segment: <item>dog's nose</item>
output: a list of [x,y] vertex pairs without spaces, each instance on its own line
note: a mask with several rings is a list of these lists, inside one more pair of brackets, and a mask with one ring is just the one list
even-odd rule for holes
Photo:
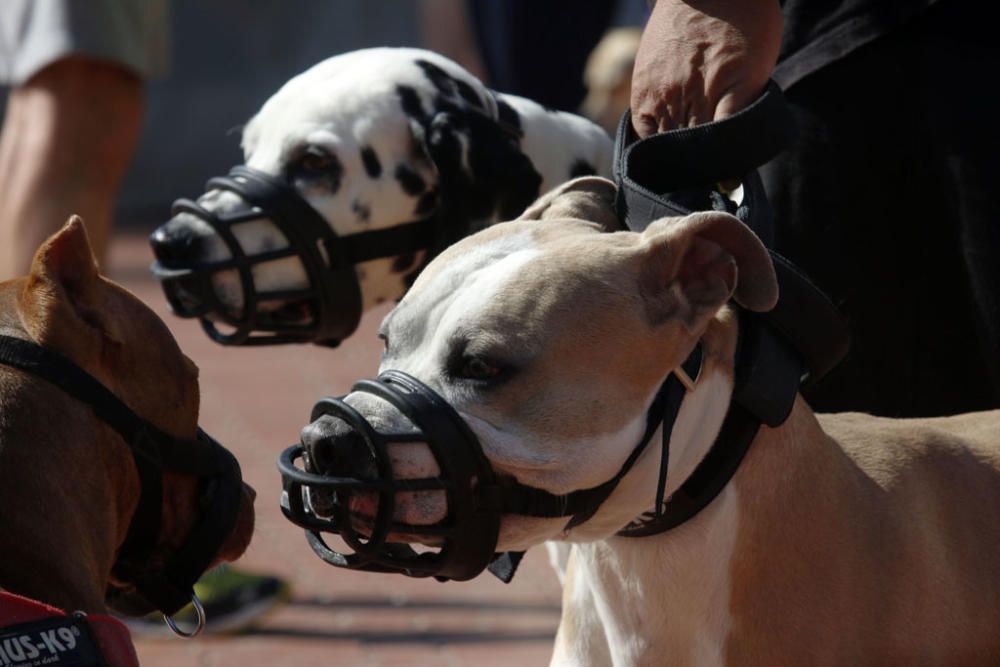
[[345,422],[338,418],[324,415],[304,428],[301,433],[301,441],[308,453],[313,467],[320,473],[334,476],[372,479],[377,475],[374,457],[363,438]]
[[201,257],[201,246],[204,237],[195,233],[188,221],[189,214],[181,213],[156,229],[151,235],[149,240],[157,260],[163,262],[189,261]]

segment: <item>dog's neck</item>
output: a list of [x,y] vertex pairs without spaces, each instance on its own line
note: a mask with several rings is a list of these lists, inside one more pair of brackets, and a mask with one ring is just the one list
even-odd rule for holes
[[[732,630],[729,606],[739,530],[749,518],[744,510],[747,498],[774,484],[774,479],[764,478],[778,470],[793,468],[827,440],[809,407],[799,397],[787,422],[773,429],[762,426],[739,470],[719,496],[691,520],[659,535],[641,538],[615,537],[577,544],[566,575],[561,623],[552,664],[658,664],[668,655],[675,664],[723,664],[726,639]],[[731,400],[735,340],[732,322],[715,322],[702,340],[706,361],[694,391],[687,393],[675,423],[670,446],[670,464],[666,485],[667,496],[681,486],[712,447]],[[601,529],[611,531],[653,507],[661,448],[652,445],[593,520],[605,524]],[[652,442],[659,443],[661,434],[657,432]]]
[[[0,369],[0,401],[5,418],[0,421],[0,524],[4,530],[4,557],[0,561],[0,588],[71,611],[105,613],[104,594],[115,555],[113,546],[121,543],[128,525],[121,519],[133,510],[126,499],[135,495],[129,487],[128,457],[110,455],[114,450],[102,441],[117,436],[84,406],[43,382],[5,369]],[[95,515],[93,508],[108,508]]]

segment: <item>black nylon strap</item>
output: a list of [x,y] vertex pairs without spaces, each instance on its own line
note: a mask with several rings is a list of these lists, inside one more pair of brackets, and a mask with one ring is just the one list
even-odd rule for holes
[[[656,512],[662,507],[669,461],[669,447],[674,425],[676,421],[685,393],[681,392],[675,392],[668,396],[662,419],[663,427],[661,435],[661,455],[658,480],[655,499]],[[687,373],[692,380],[696,381],[701,369],[703,358],[700,341],[692,353],[682,366],[683,371]],[[672,379],[677,380],[675,376],[671,375]]]
[[392,227],[362,232],[340,237],[340,241],[347,246],[347,254],[353,263],[359,263],[381,258],[403,255],[430,248],[435,230],[435,220],[428,219],[399,224]]
[[[687,215],[697,210],[719,210],[733,213],[769,247],[773,244],[773,216],[757,169],[791,142],[794,132],[793,120],[776,84],[770,83],[762,96],[744,110],[722,120],[689,128],[682,128],[639,140],[632,127],[629,111],[622,115],[615,142],[614,175],[618,189],[615,207],[626,226],[633,231],[641,231],[659,217]],[[762,422],[773,426],[783,422],[792,408],[803,370],[797,352],[766,323],[771,317],[786,323],[787,329],[808,339],[809,330],[797,323],[816,312],[807,294],[810,288],[827,304],[822,294],[783,263],[777,269],[781,296],[776,315],[740,312],[739,341],[735,362],[735,384],[729,410],[714,444],[688,480],[664,503],[663,499],[670,428],[665,424],[661,470],[654,508],[618,533],[623,536],[636,537],[661,533],[691,518],[715,498],[735,473]],[[717,191],[718,182],[739,177],[744,190],[739,206]],[[832,363],[826,347],[803,346],[818,356],[811,365],[823,373]],[[795,305],[785,299],[786,288],[804,297]],[[812,326],[838,328],[822,316]]]
[[488,571],[504,583],[510,583],[514,576],[525,553],[524,551],[509,551],[497,554],[496,558],[488,564]]
[[[33,375],[48,382],[89,407],[97,417],[119,433],[131,451],[140,481],[140,498],[115,565],[116,574],[136,587],[145,599],[167,614],[175,613],[190,601],[191,587],[214,558],[219,546],[232,531],[238,518],[242,481],[238,463],[230,453],[199,428],[196,440],[184,440],[173,437],[141,418],[103,384],[62,355],[26,340],[8,336],[0,336],[0,363]],[[161,572],[146,572],[140,564],[147,560],[158,542],[162,516],[162,469],[200,476],[213,485],[210,511],[203,511],[201,519],[192,529],[185,543],[171,558]]]
[[[114,394],[98,381],[60,354],[19,338],[0,336],[0,362],[46,380],[80,401],[90,405],[96,415],[119,433],[126,442],[133,442],[142,427],[142,421]],[[142,455],[156,461],[158,452],[140,451]]]
[[135,515],[146,517],[144,521],[132,522],[121,550],[124,556],[138,560],[147,558],[158,538],[161,512],[162,486],[160,475],[154,471],[160,464],[160,452],[148,447],[149,439],[138,437],[143,429],[148,427],[131,409],[101,383],[60,354],[19,338],[0,336],[0,363],[24,371],[49,382],[92,409],[95,415],[119,433],[129,447],[135,460],[142,490]]
[[[625,127],[625,141],[616,141],[616,154],[614,162],[615,181],[619,183],[635,182],[654,193],[673,192],[712,185],[726,179],[741,177],[767,162],[792,142],[795,131],[794,120],[776,83],[771,81],[758,99],[739,112],[720,120],[690,127],[680,128],[655,135],[638,142],[631,124],[631,112],[626,110],[619,132]],[[628,172],[619,172],[620,165],[629,165]]]
[[713,501],[729,482],[744,458],[760,427],[760,422],[737,403],[731,402],[714,445],[692,474],[668,500],[659,512],[654,511],[643,515],[616,534],[623,537],[646,537],[667,531],[689,520]]

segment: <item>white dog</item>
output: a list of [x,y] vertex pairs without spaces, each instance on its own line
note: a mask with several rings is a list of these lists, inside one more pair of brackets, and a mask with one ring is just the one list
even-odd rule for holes
[[[588,174],[609,175],[612,145],[605,131],[581,117],[548,109],[527,99],[493,92],[457,64],[432,52],[408,48],[374,48],[339,55],[322,62],[287,82],[246,125],[242,142],[246,166],[291,185],[339,236],[390,228],[406,222],[433,218],[451,241],[499,221],[513,219],[540,194],[573,177]],[[180,213],[154,233],[151,240],[158,260],[174,269],[228,260],[234,254],[214,228],[194,214]],[[382,302],[400,299],[423,265],[423,253],[417,252],[365,261],[357,265],[362,311]],[[238,312],[247,299],[236,269],[228,269],[212,275],[213,299],[182,282],[172,301],[201,316],[208,306]],[[254,266],[253,278],[257,291],[274,293],[307,287],[307,275],[299,258],[291,255]],[[264,212],[261,218],[232,227],[243,254],[252,256],[286,249],[290,242]],[[222,216],[248,207],[235,193],[211,188],[197,203],[209,213]],[[260,305],[274,321],[295,323],[309,317],[302,304],[276,298]]]
[[[659,449],[648,447],[592,517],[568,529],[566,519],[503,514],[497,550],[521,550],[554,538],[573,542],[553,665],[773,665],[1000,664],[1000,410],[935,419],[894,420],[854,414],[816,416],[798,397],[787,420],[776,428],[761,427],[740,467],[715,500],[684,524],[650,537],[626,538],[615,533],[652,508],[660,470]],[[599,179],[582,179],[548,195],[519,220],[490,228],[451,247],[433,261],[381,327],[387,348],[380,370],[398,370],[419,379],[451,404],[475,433],[495,473],[556,495],[592,488],[613,477],[645,435],[649,410],[661,385],[701,342],[701,373],[683,400],[670,437],[666,495],[675,494],[713,445],[733,393],[737,319],[730,298],[748,310],[768,310],[778,297],[772,261],[757,237],[732,215],[710,212],[656,221],[644,233],[607,233],[614,228],[613,185]],[[411,525],[434,526],[448,514],[445,491],[397,493],[394,518]],[[404,443],[389,449],[394,479],[413,479],[438,475],[435,459]],[[389,403],[356,392],[345,397],[370,423],[397,430],[408,422]],[[326,416],[303,431],[307,449],[338,433]]]

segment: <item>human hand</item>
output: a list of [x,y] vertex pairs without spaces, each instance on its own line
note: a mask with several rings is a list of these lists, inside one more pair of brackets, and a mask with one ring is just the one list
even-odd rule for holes
[[732,114],[751,103],[763,92],[776,62],[780,46],[782,29],[781,9],[777,0],[657,0],[641,39],[633,72],[631,99],[632,124],[641,138],[674,128],[691,126],[719,119]]

